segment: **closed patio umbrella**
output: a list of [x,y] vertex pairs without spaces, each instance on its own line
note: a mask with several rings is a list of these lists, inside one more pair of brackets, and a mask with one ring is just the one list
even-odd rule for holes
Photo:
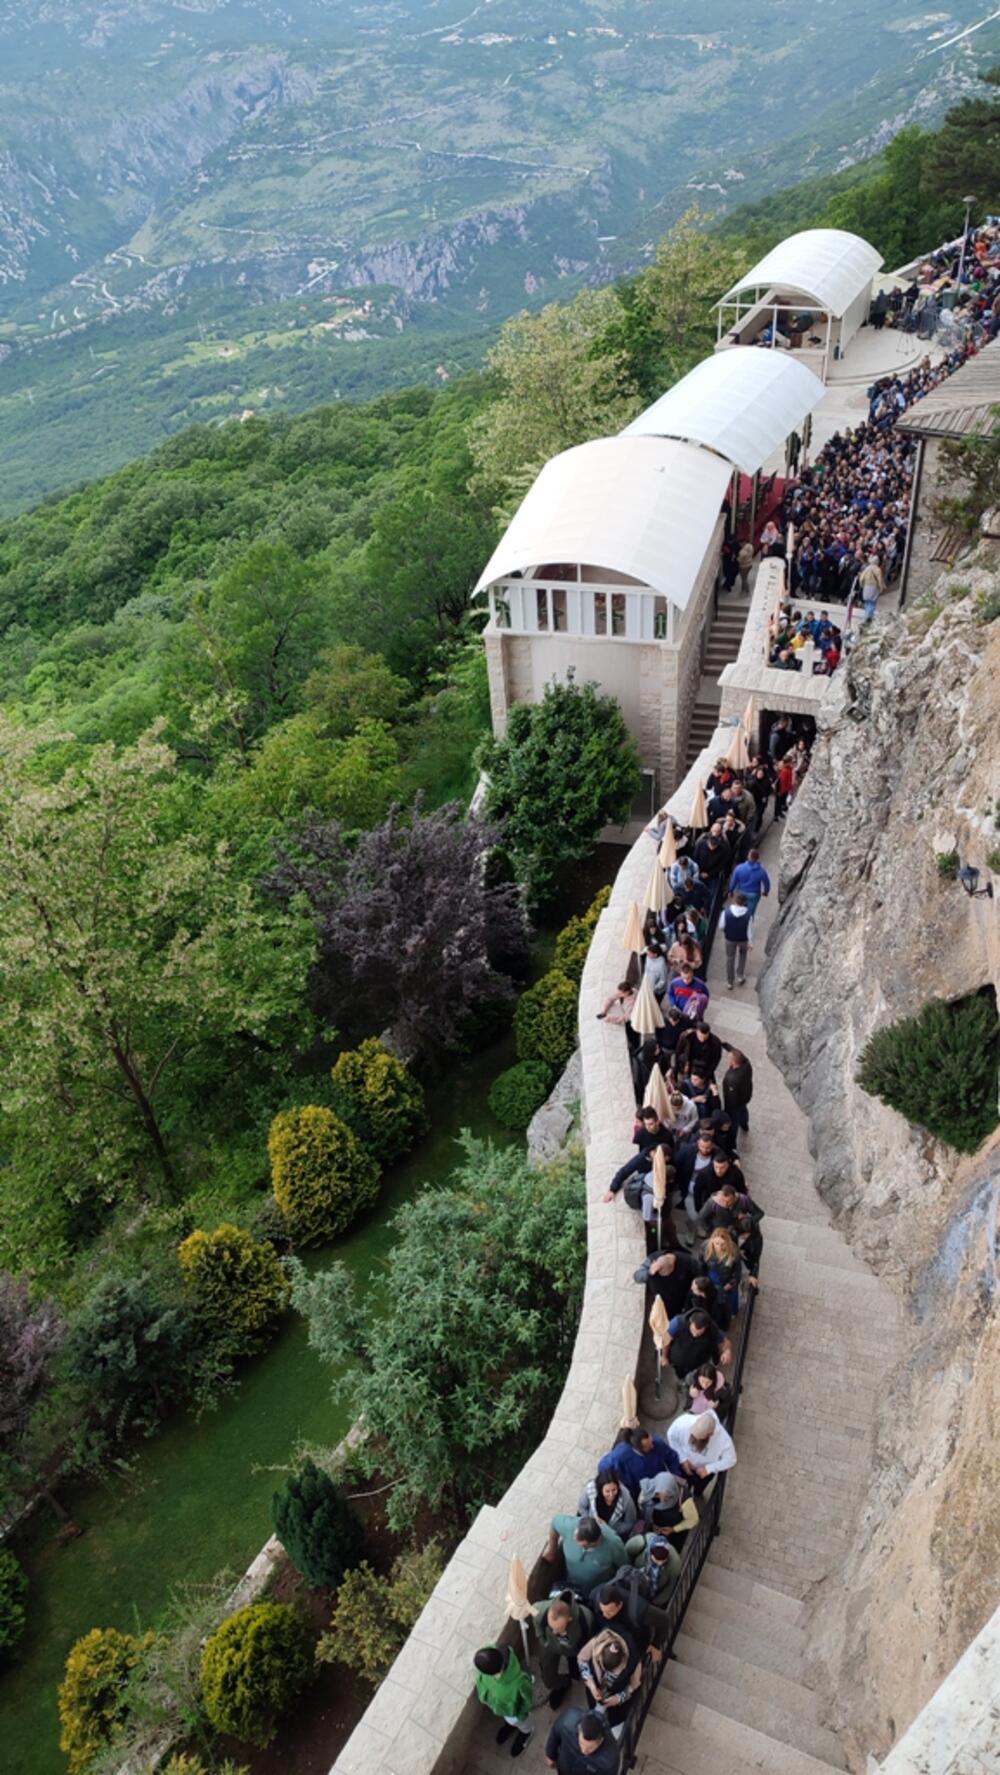
[[526,1669],[530,1659],[527,1622],[532,1612],[527,1589],[527,1574],[522,1560],[516,1555],[511,1558],[508,1576],[506,1599],[508,1616],[520,1623]]
[[632,1427],[638,1422],[638,1395],[634,1380],[627,1376],[623,1383],[622,1391],[623,1413],[623,1427]]
[[668,1333],[669,1321],[663,1299],[657,1294],[650,1311],[648,1321],[656,1350],[656,1373],[655,1392],[656,1398],[660,1399],[663,1356],[665,1340]]
[[[669,1094],[660,1068],[657,1064],[651,1071],[642,1107],[651,1107],[655,1109],[660,1119],[665,1121],[669,1113]],[[654,1154],[654,1169],[655,1167],[655,1154],[663,1149],[656,1148]]]
[[[666,1207],[667,1195],[667,1172],[666,1155],[663,1147],[656,1147],[653,1152],[653,1201],[656,1209],[657,1225],[657,1250],[662,1249],[662,1237],[663,1215]],[[658,1067],[653,1070],[659,1072]]]
[[663,1023],[663,1015],[648,980],[644,974],[629,1020],[633,1030],[642,1037],[654,1035]]
[[705,796],[704,787],[700,782],[693,799],[689,823],[690,829],[703,829],[709,826]]
[[622,940],[623,946],[637,956],[642,954],[645,948],[645,940],[643,932],[643,922],[641,912],[637,902],[631,901]]
[[752,747],[755,724],[755,711],[753,698],[751,697],[746,707],[742,720],[742,724],[748,747]]
[[749,764],[749,754],[746,736],[742,724],[737,724],[734,730],[732,739],[726,754],[726,760],[736,770],[745,770]]
[[666,872],[676,860],[677,856],[675,828],[672,818],[668,815],[666,816],[664,835],[659,849],[658,858],[660,867]]
[[645,892],[643,904],[647,911],[662,912],[671,903],[673,896],[662,867],[658,859],[653,862],[651,874]]

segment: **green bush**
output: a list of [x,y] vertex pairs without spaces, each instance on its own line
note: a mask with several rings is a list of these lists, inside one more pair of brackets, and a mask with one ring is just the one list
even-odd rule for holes
[[521,995],[515,1010],[514,1022],[517,1053],[521,1061],[542,1061],[554,1075],[562,1071],[577,1045],[577,986],[565,975],[553,968]]
[[409,1551],[395,1560],[390,1577],[378,1576],[366,1562],[347,1574],[339,1591],[329,1631],[321,1637],[315,1653],[319,1662],[339,1662],[360,1673],[373,1686],[381,1682],[440,1577],[445,1562],[440,1544],[433,1540],[419,1550]]
[[373,1037],[341,1055],[332,1069],[333,1109],[366,1150],[386,1166],[408,1149],[427,1126],[423,1089],[404,1064]]
[[337,1587],[346,1572],[360,1561],[364,1543],[363,1525],[339,1487],[307,1457],[297,1472],[288,1478],[281,1492],[275,1493],[272,1500],[272,1517],[275,1530],[293,1564],[313,1588]]
[[70,1775],[80,1775],[100,1752],[112,1742],[123,1719],[126,1707],[125,1694],[131,1676],[155,1637],[150,1634],[140,1637],[109,1629],[95,1628],[76,1642],[70,1650],[58,1694],[60,1746],[68,1760]]
[[547,1096],[552,1075],[548,1066],[539,1060],[524,1060],[500,1073],[491,1087],[488,1100],[491,1112],[503,1126],[513,1131],[523,1131]]
[[25,1629],[27,1617],[25,1603],[28,1587],[27,1577],[15,1556],[7,1548],[0,1548],[0,1663],[11,1649],[20,1641]]
[[293,1236],[301,1244],[329,1242],[343,1232],[359,1213],[370,1207],[377,1198],[379,1177],[377,1164],[342,1121],[327,1108],[307,1106],[281,1112],[272,1122],[268,1140],[274,1195]]
[[959,866],[959,857],[957,852],[950,851],[936,853],[936,863],[938,875],[944,879],[955,879]]
[[1000,1060],[1000,1030],[995,1009],[987,996],[979,995],[950,1004],[932,999],[917,1016],[904,1019],[877,1032],[869,1039],[861,1058],[857,1082],[910,1120],[964,1153],[976,1150],[997,1123],[998,1064]]
[[599,891],[584,914],[571,918],[557,936],[553,960],[553,967],[578,984],[581,978],[587,955],[600,915],[610,900],[611,888],[609,884]]
[[264,1747],[272,1741],[280,1718],[307,1683],[312,1667],[308,1632],[300,1615],[289,1605],[264,1601],[249,1605],[233,1613],[208,1639],[201,1660],[202,1696],[207,1716],[213,1728],[252,1745]]
[[197,1229],[179,1246],[178,1255],[185,1290],[194,1311],[210,1333],[234,1354],[249,1354],[263,1346],[288,1302],[288,1283],[276,1254],[269,1244],[255,1241],[247,1230],[225,1222],[210,1233]]

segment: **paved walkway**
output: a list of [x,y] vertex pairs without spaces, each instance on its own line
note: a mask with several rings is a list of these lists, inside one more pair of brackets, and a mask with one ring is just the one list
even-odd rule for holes
[[[736,1434],[739,1462],[729,1478],[720,1536],[706,1565],[642,1735],[637,1766],[640,1775],[732,1775],[756,1769],[772,1775],[828,1775],[847,1766],[840,1744],[823,1724],[824,1700],[807,1683],[807,1605],[811,1586],[843,1568],[868,1483],[874,1421],[868,1352],[878,1347],[881,1366],[892,1361],[899,1329],[894,1301],[831,1225],[828,1211],[815,1189],[805,1118],[767,1055],[755,987],[777,901],[774,891],[759,910],[747,982],[729,993],[725,985],[725,948],[720,936],[710,967],[710,1024],[722,1038],[745,1049],[755,1067],[750,1133],[740,1144],[750,1190],[764,1208],[765,1251]],[[503,1775],[515,1765],[494,1742],[496,1722],[484,1716],[469,1750],[468,1775]],[[551,1715],[536,1680],[535,1734],[517,1765],[527,1775],[544,1769],[543,1745]],[[763,860],[776,878],[780,827],[771,826],[762,846]],[[553,1508],[573,1508],[573,1500],[553,1494]]]

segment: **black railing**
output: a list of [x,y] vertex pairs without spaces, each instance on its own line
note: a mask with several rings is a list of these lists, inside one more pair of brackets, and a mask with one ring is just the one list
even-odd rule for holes
[[[632,1706],[622,1735],[620,1768],[623,1773],[636,1767],[638,1741],[660,1680],[673,1653],[673,1647],[714,1538],[719,1532],[727,1475],[723,1473],[718,1476],[710,1495],[698,1502],[699,1520],[697,1528],[687,1537],[677,1581],[666,1603],[660,1606],[667,1619],[667,1627],[659,1648],[662,1653],[661,1660],[646,1659],[636,1702]],[[734,1429],[743,1381],[743,1371],[757,1291],[748,1287],[740,1316],[731,1385],[733,1397],[724,1422],[731,1435]]]

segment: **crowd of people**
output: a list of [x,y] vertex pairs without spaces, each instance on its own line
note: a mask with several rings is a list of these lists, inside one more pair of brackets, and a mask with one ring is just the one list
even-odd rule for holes
[[[553,1718],[546,1728],[545,1760],[562,1775],[617,1775],[627,1723],[640,1698],[644,1671],[661,1661],[669,1621],[665,1609],[681,1572],[683,1552],[720,1477],[737,1463],[737,1451],[727,1426],[733,1404],[734,1323],[759,1284],[764,1211],[749,1191],[739,1144],[749,1131],[754,1071],[748,1055],[713,1031],[705,964],[708,918],[715,896],[725,898],[718,925],[725,945],[727,990],[744,985],[755,912],[772,887],[757,845],[770,808],[779,820],[808,768],[810,725],[781,715],[742,771],[720,757],[704,784],[708,827],[677,832],[679,854],[667,871],[668,908],[647,914],[644,953],[596,1015],[625,1028],[637,1102],[629,1152],[609,1180],[603,1200],[642,1216],[647,1256],[634,1275],[651,1308],[657,1299],[663,1306],[657,1385],[665,1433],[627,1419],[572,1508],[553,1514],[542,1558],[553,1569],[549,1594],[532,1605],[530,1631],[539,1675]],[[474,1655],[477,1695],[499,1719],[495,1740],[517,1759],[533,1736],[534,1679],[518,1649],[491,1644]],[[654,1034],[641,1035],[629,1022],[645,977],[664,1019]],[[648,829],[658,847],[666,830],[662,818]],[[653,1186],[660,1153],[666,1194]]]
[[944,339],[976,346],[994,339],[1000,331],[1000,220],[989,216],[980,226],[941,246],[920,263],[908,285],[877,295],[872,306],[872,324],[878,328],[888,324],[930,340],[936,334]]

